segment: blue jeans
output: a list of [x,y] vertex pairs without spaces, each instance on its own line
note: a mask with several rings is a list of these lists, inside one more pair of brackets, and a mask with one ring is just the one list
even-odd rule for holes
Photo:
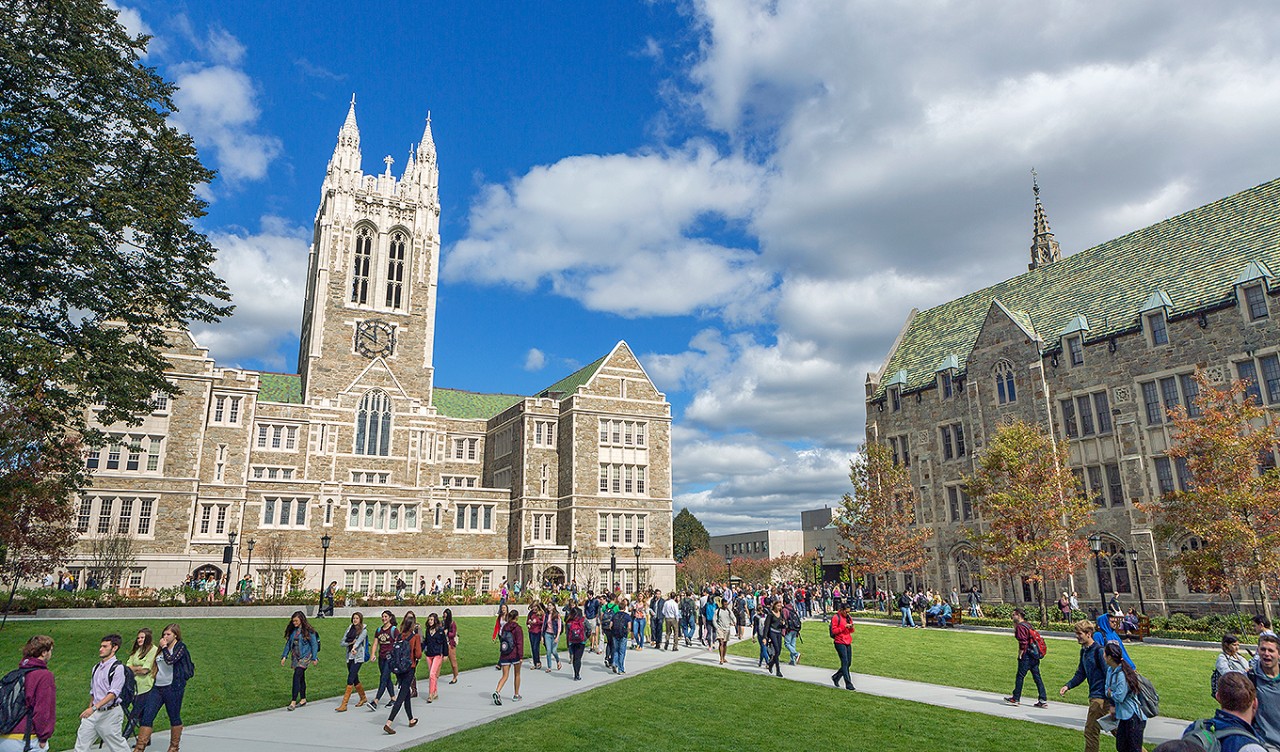
[[375,701],[381,701],[384,691],[388,694],[389,702],[394,701],[396,693],[392,681],[392,673],[389,658],[379,658],[378,662],[380,671],[380,677],[378,689],[375,697]]
[[624,672],[624,666],[628,645],[627,639],[625,638],[616,638],[614,642],[613,667],[620,672]]
[[1012,696],[1015,701],[1020,701],[1025,675],[1030,672],[1038,690],[1038,698],[1040,702],[1046,702],[1047,696],[1045,686],[1042,680],[1039,666],[1041,660],[1029,654],[1025,655],[1019,659],[1014,691]]
[[789,664],[794,665],[800,654],[796,647],[796,638],[798,633],[794,632],[788,632],[784,634],[784,644],[789,653]]
[[689,618],[681,620],[681,630],[687,643],[690,642],[693,638],[695,631],[695,622],[693,618]]
[[645,631],[646,619],[642,618],[638,618],[633,620],[633,635],[636,646],[642,648],[645,642]]
[[902,619],[901,626],[916,627],[913,617],[910,607],[901,607]]
[[553,658],[558,665],[560,662],[558,655],[558,635],[554,635],[549,632],[543,632],[543,639],[548,668]]
[[757,636],[760,648],[760,652],[759,663],[762,664],[769,661],[769,657],[767,643],[763,636]]
[[180,713],[185,691],[185,684],[178,686],[172,684],[164,686],[157,686],[145,695],[145,704],[142,710],[139,726],[152,727],[160,709],[164,707],[171,726],[178,726],[183,725]]

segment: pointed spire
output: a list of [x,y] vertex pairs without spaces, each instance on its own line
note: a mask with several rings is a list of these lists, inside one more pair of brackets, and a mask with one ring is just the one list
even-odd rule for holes
[[407,159],[401,181],[407,181],[411,179],[416,169],[415,150],[415,145],[411,144],[409,150]]
[[1029,264],[1029,271],[1052,263],[1061,260],[1061,250],[1049,226],[1046,213],[1040,199],[1040,190],[1038,184],[1038,176],[1034,168],[1031,171],[1033,179],[1034,209],[1033,233],[1033,243],[1030,248],[1031,254],[1031,260]]
[[358,132],[356,120],[355,108],[356,102],[356,96],[353,92],[350,103],[349,110],[342,128],[343,132],[349,129]]
[[417,156],[420,161],[431,161],[435,155],[435,147],[431,127],[431,120],[430,111],[428,111],[422,139],[418,147]]

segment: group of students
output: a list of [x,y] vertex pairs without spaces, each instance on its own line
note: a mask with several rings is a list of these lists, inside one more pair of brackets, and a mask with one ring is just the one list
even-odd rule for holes
[[[187,681],[194,675],[195,665],[181,637],[181,628],[176,623],[165,626],[158,641],[154,641],[152,629],[140,629],[122,661],[119,654],[124,644],[120,634],[106,634],[99,643],[99,660],[91,673],[88,704],[80,714],[74,752],[88,752],[96,741],[108,752],[128,752],[131,748],[126,739],[136,733],[135,752],[143,752],[150,745],[154,721],[163,707],[171,725],[169,752],[179,752],[183,729],[181,709]],[[36,634],[25,643],[19,667],[0,679],[0,695],[7,699],[0,708],[0,752],[17,752],[33,749],[46,750],[56,724],[56,684],[49,666],[54,646],[52,637]]]

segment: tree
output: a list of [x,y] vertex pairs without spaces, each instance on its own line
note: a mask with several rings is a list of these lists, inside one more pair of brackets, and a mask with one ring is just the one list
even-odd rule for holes
[[283,594],[286,583],[288,553],[287,547],[279,536],[271,535],[260,545],[262,566],[260,581],[260,591],[264,597],[278,597]]
[[121,587],[126,581],[126,573],[131,571],[136,561],[137,549],[133,538],[126,532],[113,532],[96,538],[92,541],[89,557],[89,571],[94,575],[102,589],[113,589]]
[[[92,444],[101,438],[88,429],[89,405],[98,406],[98,423],[135,422],[156,393],[176,393],[164,377],[166,363],[161,353],[173,328],[226,316],[227,287],[211,270],[216,251],[194,225],[206,208],[196,190],[214,176],[199,163],[192,140],[169,124],[174,87],[139,62],[147,38],[131,38],[117,21],[115,12],[97,0],[14,0],[0,5],[0,140],[0,306],[0,404],[28,414],[45,447],[66,443],[76,433]],[[83,458],[58,451],[39,460],[59,478],[74,476]],[[21,503],[11,496],[2,496],[0,507]],[[21,453],[7,445],[0,450],[11,456]],[[2,433],[0,441],[14,441],[12,433]]]
[[1190,535],[1200,538],[1201,548],[1184,550],[1169,561],[1192,585],[1209,592],[1228,592],[1236,587],[1257,584],[1266,617],[1272,618],[1271,594],[1280,583],[1280,475],[1274,467],[1261,472],[1259,457],[1271,457],[1277,446],[1277,437],[1266,423],[1266,410],[1258,405],[1246,382],[1237,380],[1224,389],[1215,388],[1201,371],[1194,375],[1199,392],[1192,415],[1181,405],[1168,412],[1176,434],[1168,453],[1177,460],[1185,460],[1192,482],[1186,491],[1174,491],[1149,508],[1156,518],[1155,531],[1165,541],[1177,541]]
[[710,549],[709,535],[706,529],[693,513],[686,506],[673,519],[672,529],[673,541],[673,555],[677,562],[683,561],[693,551]]
[[723,581],[727,576],[726,564],[723,557],[714,553],[708,549],[693,550],[684,560],[677,565],[677,582],[679,587],[697,592],[709,583]]
[[842,540],[839,544],[839,551],[856,573],[884,573],[887,581],[890,573],[898,571],[915,571],[922,567],[926,559],[925,545],[931,536],[930,530],[916,528],[913,489],[907,467],[894,463],[887,445],[876,442],[867,442],[850,462],[850,480],[854,491],[843,495],[834,521]]
[[967,479],[965,491],[973,498],[974,506],[984,523],[983,531],[970,533],[982,560],[1008,576],[1019,575],[1038,585],[1041,626],[1047,626],[1045,580],[1068,578],[1088,560],[1089,551],[1084,531],[1093,524],[1094,503],[1078,492],[1078,483],[1069,468],[1067,441],[1057,442],[1038,427],[1019,420],[1000,426],[980,458],[976,474]]

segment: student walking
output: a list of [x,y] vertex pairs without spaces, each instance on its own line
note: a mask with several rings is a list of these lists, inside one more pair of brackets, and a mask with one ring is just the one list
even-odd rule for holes
[[796,641],[802,629],[802,622],[799,610],[799,601],[794,602],[787,600],[784,604],[782,613],[784,626],[783,640],[785,646],[789,653],[789,665],[796,665],[801,655],[796,645]]
[[832,615],[829,627],[830,635],[840,663],[840,667],[832,676],[833,684],[838,688],[842,679],[847,690],[854,690],[850,672],[852,654],[851,649],[852,635],[855,629],[849,614],[847,601],[841,600],[837,605],[837,611]]
[[1047,708],[1047,693],[1040,673],[1040,663],[1043,656],[1041,649],[1042,638],[1030,625],[1022,609],[1015,608],[1012,617],[1015,627],[1015,635],[1018,645],[1018,665],[1013,695],[1005,698],[1006,703],[1019,706],[1025,676],[1029,671],[1038,689],[1038,700],[1034,707]]
[[766,662],[769,662],[768,633],[766,627],[769,613],[766,609],[760,608],[756,612],[752,620],[753,630],[753,637],[758,640],[759,648],[758,667],[763,667]]
[[130,719],[138,725],[148,701],[148,696],[153,689],[155,679],[156,663],[159,648],[153,643],[153,631],[144,627],[138,633],[130,652],[124,662],[125,667],[134,674],[136,686],[134,700],[132,704]]
[[346,651],[347,659],[347,680],[344,694],[341,703],[335,708],[335,712],[345,712],[348,708],[348,703],[353,692],[357,693],[359,700],[356,707],[367,705],[367,697],[360,680],[359,673],[362,665],[370,659],[370,647],[367,629],[364,624],[362,612],[354,612],[351,617],[351,622],[341,642]]
[[532,606],[526,624],[532,656],[532,668],[537,670],[542,668],[541,652],[544,623],[544,613],[541,604],[534,602]]
[[554,658],[556,670],[562,670],[562,665],[558,653],[558,647],[562,623],[558,609],[552,606],[548,610],[544,623],[543,640],[546,663],[545,672],[552,673],[551,662]]
[[1107,712],[1106,685],[1106,665],[1102,645],[1095,640],[1096,624],[1087,620],[1081,620],[1075,624],[1073,630],[1080,647],[1080,656],[1077,670],[1074,676],[1058,691],[1062,697],[1071,689],[1087,681],[1089,702],[1084,731],[1085,752],[1098,752],[1101,729],[1098,722]]
[[390,655],[392,646],[398,637],[399,632],[396,619],[390,610],[384,610],[381,614],[382,625],[375,631],[374,638],[377,645],[379,670],[379,685],[375,697],[366,707],[371,712],[375,711],[382,700],[384,691],[388,694],[387,704],[394,703],[396,693],[392,680],[392,674],[390,662]]
[[417,720],[413,715],[411,700],[413,696],[412,688],[417,664],[422,655],[422,641],[414,613],[410,610],[402,619],[395,640],[392,644],[388,661],[390,669],[395,676],[397,685],[396,697],[391,706],[391,712],[383,728],[385,734],[396,734],[392,724],[397,714],[403,707],[410,728],[416,726]]
[[90,686],[90,703],[80,715],[80,722],[74,748],[75,752],[89,752],[94,742],[101,738],[103,748],[111,752],[130,752],[122,733],[123,712],[120,705],[120,698],[124,688],[126,668],[115,658],[122,641],[119,634],[108,634],[101,639],[99,650],[99,662],[92,671]]
[[30,711],[30,716],[25,715],[9,728],[0,728],[0,752],[20,752],[27,749],[47,751],[49,740],[55,730],[56,714],[56,692],[54,676],[48,666],[54,643],[51,637],[37,635],[30,638],[22,649],[22,658],[16,671],[22,672],[25,705]]
[[1113,706],[1110,715],[1118,721],[1118,725],[1114,733],[1117,752],[1143,752],[1142,742],[1147,719],[1141,708],[1139,701],[1140,688],[1137,671],[1125,661],[1117,643],[1107,643],[1104,648],[1104,658],[1108,667],[1107,674],[1107,691]]
[[511,673],[514,672],[514,691],[512,699],[517,701],[521,699],[520,690],[520,671],[523,660],[524,646],[524,636],[518,621],[518,611],[510,610],[506,612],[506,621],[500,633],[500,652],[498,665],[502,674],[492,695],[494,705],[501,705],[501,693]]
[[642,598],[638,598],[632,606],[631,614],[633,647],[637,650],[643,650],[645,642],[646,608],[645,604]]
[[[414,636],[417,636],[419,649],[413,660],[415,670],[421,656],[422,634],[422,626],[416,622],[416,613],[413,611],[407,611],[404,618],[401,622],[400,629],[403,632],[408,632],[404,639],[410,639]],[[415,698],[419,696],[417,685],[416,669],[410,676],[409,688],[410,696]],[[412,623],[412,629],[406,629],[405,624]],[[399,680],[397,676],[397,684]]]
[[632,617],[629,611],[628,602],[625,598],[620,598],[616,612],[612,616],[613,656],[611,667],[615,674],[625,674],[625,660],[628,647],[628,634],[632,626]]
[[181,710],[187,682],[194,674],[194,665],[185,644],[182,640],[179,624],[171,623],[164,628],[159,641],[154,682],[141,715],[135,752],[143,752],[150,743],[155,719],[163,706],[170,724],[170,737],[169,752],[178,752],[183,729]]
[[[718,647],[720,664],[726,663],[727,645],[730,633],[734,626],[735,617],[732,610],[722,597],[718,597],[713,619]],[[781,633],[779,633],[779,646],[780,648]]]
[[446,633],[447,641],[447,655],[452,671],[452,678],[448,684],[456,684],[458,680],[459,676],[458,666],[456,652],[457,644],[457,624],[454,622],[451,609],[446,608],[443,612],[442,627]]
[[587,633],[586,620],[581,609],[575,606],[571,610],[566,625],[566,637],[575,681],[582,680],[580,675],[582,659],[585,650],[588,637]]
[[286,709],[290,711],[307,704],[305,672],[307,668],[318,663],[319,642],[314,629],[301,610],[294,612],[284,632],[285,643],[281,659],[281,666],[289,665],[293,671],[291,702]]
[[431,703],[438,699],[438,678],[444,658],[448,650],[448,637],[440,622],[439,618],[434,612],[427,616],[426,627],[422,635],[422,652],[428,663],[429,669],[429,690],[427,702]]
[[[767,672],[772,668],[776,676],[782,677],[780,670],[780,654],[783,644],[783,634],[785,627],[784,618],[782,614],[782,603],[776,599],[767,615],[764,627],[768,641],[769,659],[765,667]],[[725,663],[724,651],[722,647],[720,663]]]

